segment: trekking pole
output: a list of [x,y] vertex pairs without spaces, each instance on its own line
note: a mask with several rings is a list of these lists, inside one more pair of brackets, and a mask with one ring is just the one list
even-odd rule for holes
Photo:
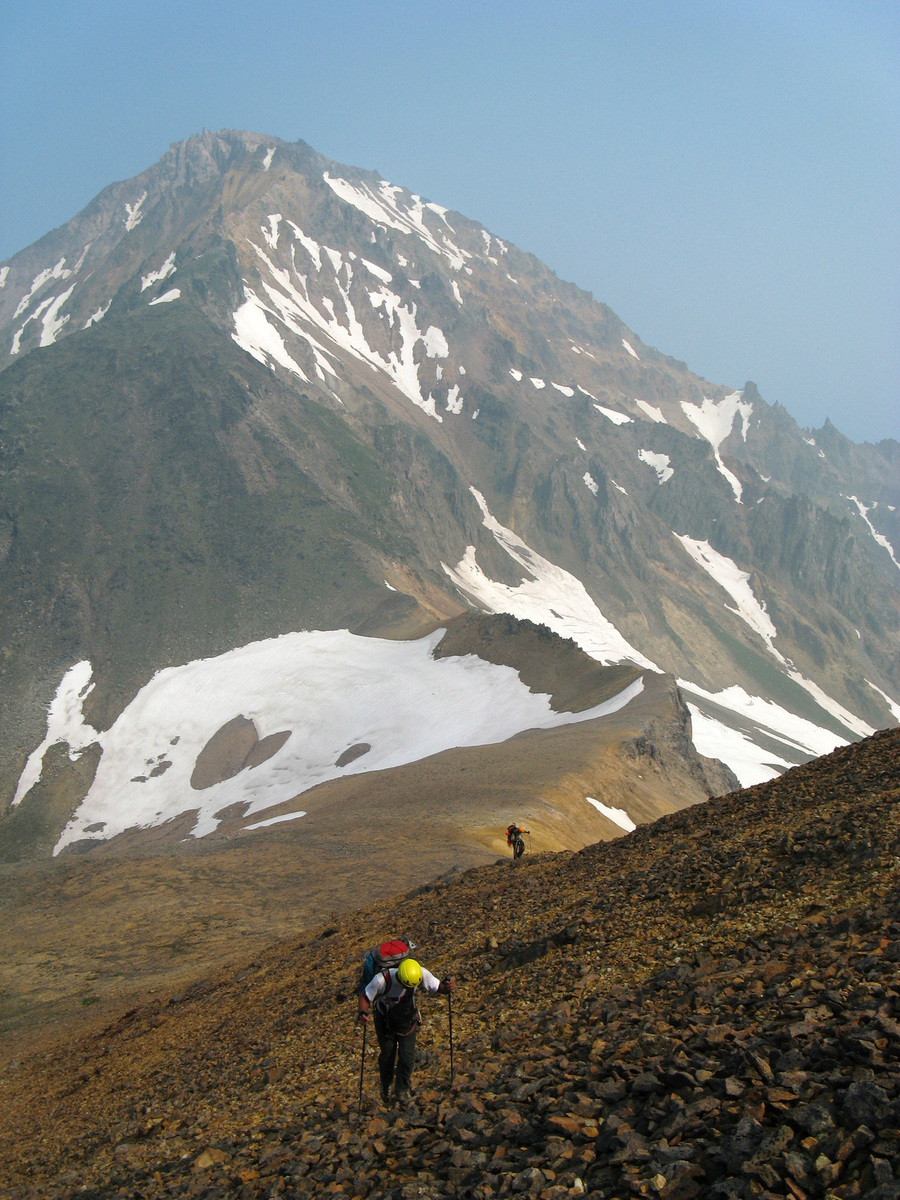
[[358,1113],[358,1120],[361,1116],[361,1112],[363,1092],[363,1080],[366,1045],[367,1027],[367,1023],[363,1023],[363,1036],[360,1073],[359,1088]]
[[453,1054],[453,1040],[452,1017],[452,993],[448,991],[448,1009],[449,1031],[450,1065],[450,1085],[452,1089],[454,1077]]

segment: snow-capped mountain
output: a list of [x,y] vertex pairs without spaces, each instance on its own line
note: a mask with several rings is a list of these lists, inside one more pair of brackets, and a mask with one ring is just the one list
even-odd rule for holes
[[[746,785],[900,718],[900,445],[856,446],[832,427],[805,432],[748,384],[741,390],[708,383],[644,343],[603,305],[482,225],[365,172],[328,161],[308,147],[241,132],[205,133],[177,146],[138,178],[108,187],[87,209],[0,268],[0,544],[3,638],[0,785],[18,813],[62,746],[99,763],[68,797],[60,844],[169,819],[176,808],[197,810],[199,834],[231,803],[259,813],[273,778],[299,793],[336,769],[364,770],[541,726],[543,718],[497,691],[482,663],[459,694],[428,665],[438,625],[470,608],[527,618],[574,642],[599,663],[673,674],[691,711],[696,751],[723,760]],[[218,728],[239,717],[254,726],[251,744],[288,733],[254,769],[201,804],[189,783],[200,752]],[[410,681],[415,677],[460,716],[440,721]],[[329,732],[321,743],[305,723],[316,706]],[[347,750],[376,738],[378,750],[335,765]],[[369,656],[396,686],[370,685]],[[355,701],[328,718],[337,691]],[[416,715],[443,736],[421,738]],[[384,652],[382,639],[421,639]],[[273,704],[267,685],[294,699]],[[301,740],[319,753],[301,762]]]

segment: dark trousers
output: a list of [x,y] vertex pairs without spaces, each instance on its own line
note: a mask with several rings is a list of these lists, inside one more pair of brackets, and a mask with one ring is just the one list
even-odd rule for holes
[[407,1034],[399,1034],[391,1031],[385,1016],[376,1009],[374,1015],[374,1024],[380,1051],[378,1063],[382,1091],[387,1092],[395,1078],[395,1064],[396,1068],[395,1088],[398,1094],[409,1091],[415,1057],[416,1025]]

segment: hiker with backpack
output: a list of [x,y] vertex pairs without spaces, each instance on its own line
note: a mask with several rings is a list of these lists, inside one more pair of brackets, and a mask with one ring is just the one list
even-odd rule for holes
[[398,959],[397,965],[378,969],[358,992],[358,1021],[365,1026],[373,1016],[380,1051],[378,1060],[382,1103],[390,1104],[391,1086],[393,1082],[395,1100],[401,1107],[409,1103],[412,1072],[414,1067],[416,1034],[421,1021],[415,1000],[416,991],[420,987],[431,994],[452,992],[455,986],[453,978],[440,980],[410,956],[411,944],[399,941],[384,943],[366,956],[366,961]]
[[507,828],[507,844],[512,848],[514,859],[518,859],[524,852],[525,846],[522,834],[528,833],[530,836],[530,831],[524,829],[513,822]]

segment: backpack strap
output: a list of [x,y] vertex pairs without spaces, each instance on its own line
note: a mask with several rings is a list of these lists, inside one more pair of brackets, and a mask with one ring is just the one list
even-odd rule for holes
[[387,1002],[387,995],[391,987],[392,982],[389,968],[380,972],[384,987],[384,991],[379,994],[375,999],[375,1005],[385,1009],[388,1007]]

